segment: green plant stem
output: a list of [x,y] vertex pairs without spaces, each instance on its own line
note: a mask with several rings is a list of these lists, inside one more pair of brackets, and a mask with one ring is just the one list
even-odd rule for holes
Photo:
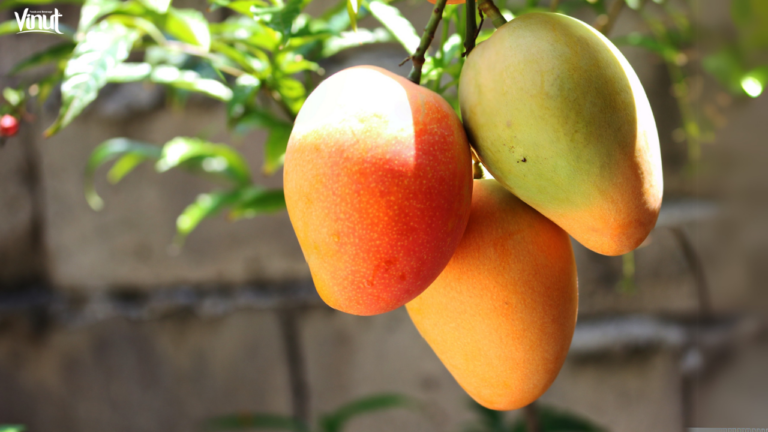
[[464,56],[468,55],[474,48],[476,43],[477,26],[476,17],[476,7],[475,0],[466,0],[465,5],[465,36],[464,45],[465,51]]
[[498,28],[505,24],[507,21],[493,2],[492,0],[480,0],[477,6],[482,12],[486,17],[490,18],[495,28]]
[[433,9],[432,14],[421,38],[420,43],[416,51],[411,57],[413,66],[408,78],[417,85],[420,84],[422,69],[425,62],[425,55],[434,37],[437,27],[440,23],[447,0],[437,0]]

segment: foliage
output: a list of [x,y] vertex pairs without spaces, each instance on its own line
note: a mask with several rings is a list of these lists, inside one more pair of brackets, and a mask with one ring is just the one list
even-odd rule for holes
[[[543,405],[536,403],[535,410],[540,432],[606,432],[606,430],[575,414]],[[476,413],[477,419],[465,428],[465,432],[528,432],[524,416],[520,416],[514,422],[509,422],[501,412],[488,409],[472,401],[471,406]]]
[[[178,107],[193,95],[210,98],[226,105],[227,125],[234,135],[244,135],[258,128],[267,132],[262,173],[275,174],[281,166],[293,122],[305,99],[325,72],[319,64],[340,52],[363,45],[398,42],[404,49],[404,58],[415,52],[421,36],[393,3],[397,0],[342,0],[322,12],[310,15],[304,10],[313,0],[209,0],[211,11],[226,8],[225,18],[211,22],[210,15],[193,9],[175,7],[170,0],[66,0],[83,5],[77,29],[61,26],[61,41],[26,58],[12,68],[11,75],[42,67],[49,73],[35,81],[4,90],[0,114],[12,113],[23,120],[30,97],[42,105],[60,83],[61,106],[58,118],[45,132],[50,137],[76,119],[108,83],[146,82],[165,87],[168,100]],[[138,142],[129,137],[111,139],[96,147],[86,166],[85,197],[95,210],[104,207],[92,184],[97,167],[113,162],[106,179],[115,184],[140,164],[152,162],[159,173],[177,168],[210,178],[219,188],[201,195],[177,218],[177,241],[181,242],[203,219],[225,212],[233,219],[273,212],[285,208],[281,191],[265,189],[253,183],[254,175],[237,149],[225,144],[215,144],[198,137],[178,137],[161,146]],[[723,117],[712,103],[700,103],[694,36],[707,33],[689,21],[694,5],[682,9],[664,0],[617,0],[644,19],[647,30],[615,38],[614,43],[642,48],[660,57],[667,66],[682,119],[682,127],[674,132],[676,141],[687,142],[690,162],[700,158],[700,142],[711,140]],[[731,13],[738,35],[722,42],[717,52],[706,53],[699,64],[734,96],[759,96],[768,82],[768,3],[763,0],[731,0]],[[458,112],[457,85],[464,59],[465,6],[448,5],[443,12],[443,21],[423,67],[421,83],[444,96]],[[609,0],[560,0],[557,7],[560,13],[575,14],[586,8],[606,19],[613,3]],[[506,18],[549,8],[538,0],[497,1]],[[6,0],[0,3],[0,10],[53,2],[49,0]],[[0,35],[13,35],[18,27],[14,19],[0,24]],[[375,28],[357,28],[358,20],[372,15]],[[479,43],[495,31],[486,27],[476,35]]]
[[24,426],[18,425],[0,425],[0,432],[22,432],[26,429]]
[[[315,430],[319,432],[342,432],[349,421],[362,415],[397,408],[420,410],[419,403],[407,397],[395,394],[379,394],[356,400],[320,417]],[[291,417],[271,414],[244,413],[218,417],[210,419],[204,424],[207,430],[215,431],[248,430],[266,429],[271,430],[281,430],[299,432],[310,432],[310,427],[302,421]]]

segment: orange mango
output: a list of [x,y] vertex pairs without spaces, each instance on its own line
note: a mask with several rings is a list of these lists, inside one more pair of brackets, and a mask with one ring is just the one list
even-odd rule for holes
[[498,410],[512,410],[528,405],[544,393],[555,379],[566,357],[575,327],[578,306],[577,275],[573,252],[568,235],[559,227],[507,191],[496,180],[475,180],[470,219],[463,237],[453,257],[443,272],[427,290],[407,305],[408,313],[418,330],[457,381],[471,397],[487,408]]
[[284,173],[284,189],[288,213],[320,296],[330,307],[356,315],[375,315],[398,308],[417,296],[432,283],[449,261],[464,231],[469,216],[472,188],[472,165],[469,145],[462,124],[452,107],[439,95],[406,79],[377,67],[363,66],[346,69],[326,79],[309,96],[298,115],[286,151]]

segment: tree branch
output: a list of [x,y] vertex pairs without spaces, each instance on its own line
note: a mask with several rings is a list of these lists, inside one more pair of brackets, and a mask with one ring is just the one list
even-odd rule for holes
[[477,29],[475,0],[466,0],[465,5],[466,18],[464,47],[465,49],[464,56],[468,55],[474,48],[476,43]]
[[419,46],[416,51],[411,57],[411,59],[413,66],[408,78],[417,85],[420,84],[422,69],[425,59],[425,55],[433,39],[437,28],[442,18],[443,11],[448,0],[437,0],[433,9],[432,14],[423,33]]
[[596,23],[595,28],[606,36],[609,34],[623,9],[625,5],[625,0],[614,0],[609,11],[607,16],[605,15],[601,15]]
[[480,0],[478,4],[478,8],[489,18],[490,18],[494,26],[494,27],[498,28],[505,24],[507,21],[493,2],[492,0]]

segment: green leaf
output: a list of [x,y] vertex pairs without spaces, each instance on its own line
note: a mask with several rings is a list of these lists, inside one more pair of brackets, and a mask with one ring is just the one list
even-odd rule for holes
[[370,2],[369,7],[371,14],[386,28],[388,29],[409,54],[415,53],[420,43],[420,38],[409,20],[404,17],[397,8],[377,0]]
[[361,415],[388,409],[399,408],[418,408],[419,404],[413,400],[404,396],[393,394],[381,394],[360,399],[343,406],[335,411],[325,415],[320,420],[321,430],[324,432],[338,432],[342,431],[345,424],[352,419]]
[[[106,163],[119,157],[123,157],[129,155],[134,155],[134,159],[149,160],[155,160],[160,158],[162,151],[161,147],[125,138],[114,138],[104,142],[95,148],[91,154],[86,165],[84,176],[84,187],[86,199],[93,210],[100,210],[103,206],[103,201],[98,195],[95,190],[94,181],[94,175],[97,168]],[[114,166],[110,174],[110,182],[115,183],[118,181],[133,168],[138,164],[135,164],[131,167],[126,166],[128,162],[122,162],[121,167],[116,169]]]
[[246,413],[218,417],[211,419],[206,422],[206,429],[211,430],[234,430],[263,429],[282,430],[300,432],[308,432],[308,428],[299,420],[284,416],[269,414]]
[[[243,157],[235,150],[225,144],[215,144],[196,138],[176,137],[164,145],[162,155],[156,165],[157,171],[164,172],[176,167],[198,167],[204,172],[220,176],[237,184],[245,184],[250,183],[251,179],[250,171]],[[192,166],[186,164],[192,162]]]
[[207,52],[210,48],[211,42],[211,37],[207,21],[201,12],[191,9],[178,9],[170,7],[166,16],[165,27],[166,31],[181,41],[198,46]]
[[292,78],[285,77],[278,81],[276,89],[290,110],[294,115],[298,113],[306,97],[306,90],[302,82]]
[[6,0],[0,2],[0,10],[5,9],[13,9],[34,6],[54,4],[82,4],[84,0]]
[[265,160],[263,168],[264,173],[268,175],[272,174],[276,171],[283,165],[287,146],[291,132],[291,128],[276,127],[271,129],[269,134],[265,143]]
[[152,71],[152,66],[148,63],[121,63],[107,73],[107,81],[111,83],[123,83],[139,81],[149,78]]
[[282,34],[285,40],[287,40],[291,33],[291,31],[294,21],[299,15],[306,4],[308,4],[310,0],[288,0],[277,12],[270,9],[264,9],[261,11],[270,14],[270,18],[266,22],[267,25]]
[[746,49],[758,49],[768,47],[768,3],[764,0],[733,0],[731,4],[731,15],[739,33],[739,41]]
[[347,10],[350,22],[351,27],[355,32],[358,30],[357,25],[357,16],[359,8],[358,0],[347,0]]
[[730,48],[726,48],[703,58],[702,63],[703,69],[714,77],[727,89],[734,94],[743,94],[742,85],[741,81],[745,74],[745,69],[741,58],[737,50]]
[[0,425],[0,432],[22,432],[26,430],[26,427],[22,425]]
[[262,110],[252,110],[248,112],[237,121],[234,126],[235,132],[242,135],[253,129],[257,129],[261,128],[268,129],[282,128],[291,130],[292,124],[277,118],[269,112]]
[[23,90],[20,90],[9,87],[4,88],[2,93],[3,97],[8,104],[14,107],[18,107],[24,100],[25,96]]
[[199,195],[195,201],[184,209],[182,213],[178,216],[176,223],[177,231],[176,244],[182,244],[187,235],[192,232],[203,219],[215,216],[224,208],[236,201],[240,193],[239,189],[230,191],[206,193]]
[[229,101],[232,97],[232,90],[226,85],[216,80],[203,78],[196,72],[189,70],[183,70],[170,66],[156,66],[152,71],[150,78],[155,83],[170,85],[177,88],[202,93],[213,98],[223,101]]
[[84,40],[77,45],[66,67],[61,88],[62,96],[62,104],[59,115],[53,125],[45,132],[45,136],[50,136],[69,124],[88,105],[96,98],[100,89],[106,84],[109,71],[127,58],[134,43],[138,37],[138,32],[118,24],[112,24],[101,22],[86,33]]
[[277,189],[269,190],[256,186],[251,186],[243,189],[242,192],[230,213],[230,217],[234,219],[247,218],[251,218],[263,214],[272,213],[285,210],[286,206],[284,192],[282,189]]
[[86,0],[82,7],[77,31],[82,34],[86,32],[99,18],[116,10],[120,6],[120,2],[117,0]]
[[115,163],[107,174],[107,180],[112,184],[118,183],[123,177],[129,173],[144,161],[148,160],[147,156],[135,153],[129,153],[124,155],[119,159]]
[[233,96],[227,104],[227,114],[230,126],[235,125],[235,120],[241,117],[245,112],[247,103],[254,98],[257,92],[261,87],[261,81],[253,75],[245,74],[239,77],[235,80],[235,84],[233,88]]
[[394,39],[390,32],[383,28],[377,28],[373,30],[360,28],[355,32],[343,32],[338,36],[334,36],[327,39],[324,44],[321,53],[321,57],[326,58],[348,49],[370,44],[392,42]]
[[74,42],[63,42],[36,53],[16,64],[8,73],[12,75],[27,69],[43,65],[53,61],[59,61],[68,58],[72,53],[76,45]]
[[744,75],[741,80],[741,87],[748,96],[755,98],[761,95],[768,84],[768,66],[762,66],[751,70]]
[[168,10],[172,0],[141,0],[141,3],[151,10],[160,14],[165,14]]
[[10,20],[2,23],[0,23],[0,36],[10,34],[14,34],[18,32],[19,32],[18,23],[14,20]]
[[628,45],[642,48],[660,55],[665,58],[669,58],[677,54],[677,50],[673,46],[659,42],[655,37],[641,34],[642,33],[634,32],[627,35],[611,39],[613,43],[618,46]]
[[[555,409],[545,406],[537,405],[537,411],[541,430],[548,432],[605,432],[605,429],[599,427],[588,420],[572,413]],[[525,420],[521,418],[516,421],[511,428],[511,432],[527,432]]]

